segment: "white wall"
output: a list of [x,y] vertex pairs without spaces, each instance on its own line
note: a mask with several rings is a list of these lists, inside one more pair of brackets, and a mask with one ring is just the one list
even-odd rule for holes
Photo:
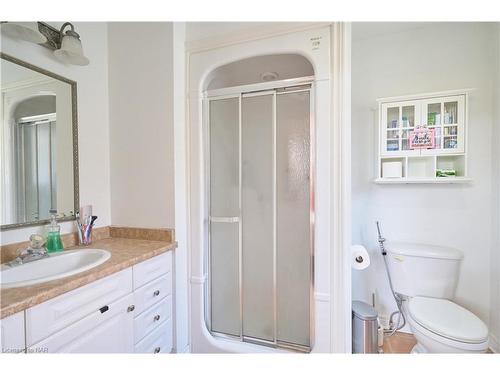
[[[127,22],[123,23],[109,23],[109,86],[111,175],[111,203],[113,224],[127,226],[176,228],[176,240],[179,246],[175,251],[175,319],[176,323],[174,347],[177,352],[189,352],[188,301],[186,217],[186,199],[182,200],[186,185],[186,175],[178,170],[174,171],[174,136],[177,145],[175,158],[187,158],[186,149],[179,143],[184,139],[185,123],[185,74],[184,23],[174,24],[170,22],[150,23]],[[181,199],[177,208],[174,201],[174,188]]]
[[[353,271],[353,298],[371,302],[371,293],[377,293],[380,311],[387,314],[396,308],[389,290],[385,270],[377,247],[375,221],[380,219],[385,238],[451,246],[462,250],[465,256],[455,299],[488,323],[490,312],[490,261],[492,249],[492,141],[494,76],[497,71],[498,59],[496,48],[491,48],[496,42],[496,25],[472,23],[429,24],[396,32],[371,35],[364,30],[363,37],[353,40],[352,59],[352,173],[353,205],[353,243],[363,243],[372,253],[372,267],[363,272]],[[474,181],[469,185],[377,185],[372,182],[376,174],[377,143],[376,98],[462,88],[476,88],[470,96],[469,141],[469,172]]]
[[186,46],[188,50],[195,49],[204,49],[208,44],[211,49],[214,43],[218,43],[225,44],[229,42],[239,43],[245,39],[251,40],[269,36],[270,34],[285,33],[295,30],[318,27],[318,23],[308,22],[186,22]]
[[128,23],[109,23],[109,88],[111,175],[111,197],[112,223],[116,225],[174,228],[174,162],[173,139],[173,80],[172,23]]
[[[77,82],[78,92],[78,111],[80,190],[80,204],[93,204],[95,214],[100,216],[95,225],[100,226],[110,225],[111,221],[110,206],[110,181],[108,107],[108,54],[107,27],[105,23],[88,22],[74,23],[76,30],[81,36],[85,53],[91,63],[87,66],[64,65],[54,58],[52,51],[43,47],[30,43],[14,40],[2,35],[1,51],[32,64],[63,76]],[[29,227],[21,229],[4,231],[0,233],[0,244],[27,240],[31,233],[42,231],[42,227]],[[73,231],[73,223],[62,223],[62,231],[65,233]],[[61,23],[50,23],[59,27]]]

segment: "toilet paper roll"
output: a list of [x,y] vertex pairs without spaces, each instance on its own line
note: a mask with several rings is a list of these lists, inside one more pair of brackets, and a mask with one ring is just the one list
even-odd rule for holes
[[362,270],[367,268],[370,264],[370,258],[368,253],[364,246],[360,245],[352,245],[351,248],[351,260],[352,268],[358,270]]

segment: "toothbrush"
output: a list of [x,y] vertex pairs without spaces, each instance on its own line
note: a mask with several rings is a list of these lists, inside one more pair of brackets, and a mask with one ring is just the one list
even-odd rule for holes
[[82,232],[82,224],[80,220],[80,213],[78,210],[75,215],[76,219],[76,223],[78,228],[78,232],[79,242],[81,244],[83,243]]
[[89,223],[85,225],[85,230],[84,232],[85,236],[84,236],[86,245],[87,244],[90,244],[90,240],[91,232],[93,225],[93,224],[97,218],[97,216],[91,216],[93,217],[88,216],[86,221]]

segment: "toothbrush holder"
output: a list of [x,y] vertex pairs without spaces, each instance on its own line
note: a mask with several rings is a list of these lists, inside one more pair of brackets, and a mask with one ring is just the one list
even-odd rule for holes
[[76,216],[76,221],[78,233],[79,241],[79,245],[89,246],[92,242],[92,231],[95,220],[99,217],[95,216],[85,216],[82,220],[79,211]]
[[93,225],[83,225],[82,229],[81,230],[81,245],[87,246],[92,244],[92,229]]

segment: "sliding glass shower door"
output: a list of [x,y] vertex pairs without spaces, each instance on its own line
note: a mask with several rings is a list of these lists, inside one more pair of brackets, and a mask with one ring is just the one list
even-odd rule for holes
[[250,93],[241,93],[235,96],[209,99],[208,110],[209,137],[208,141],[209,173],[208,193],[209,197],[209,309],[208,323],[212,333],[230,336],[246,341],[279,347],[281,346],[304,350],[310,347],[310,316],[312,280],[311,209],[310,86],[297,88],[272,90]]

